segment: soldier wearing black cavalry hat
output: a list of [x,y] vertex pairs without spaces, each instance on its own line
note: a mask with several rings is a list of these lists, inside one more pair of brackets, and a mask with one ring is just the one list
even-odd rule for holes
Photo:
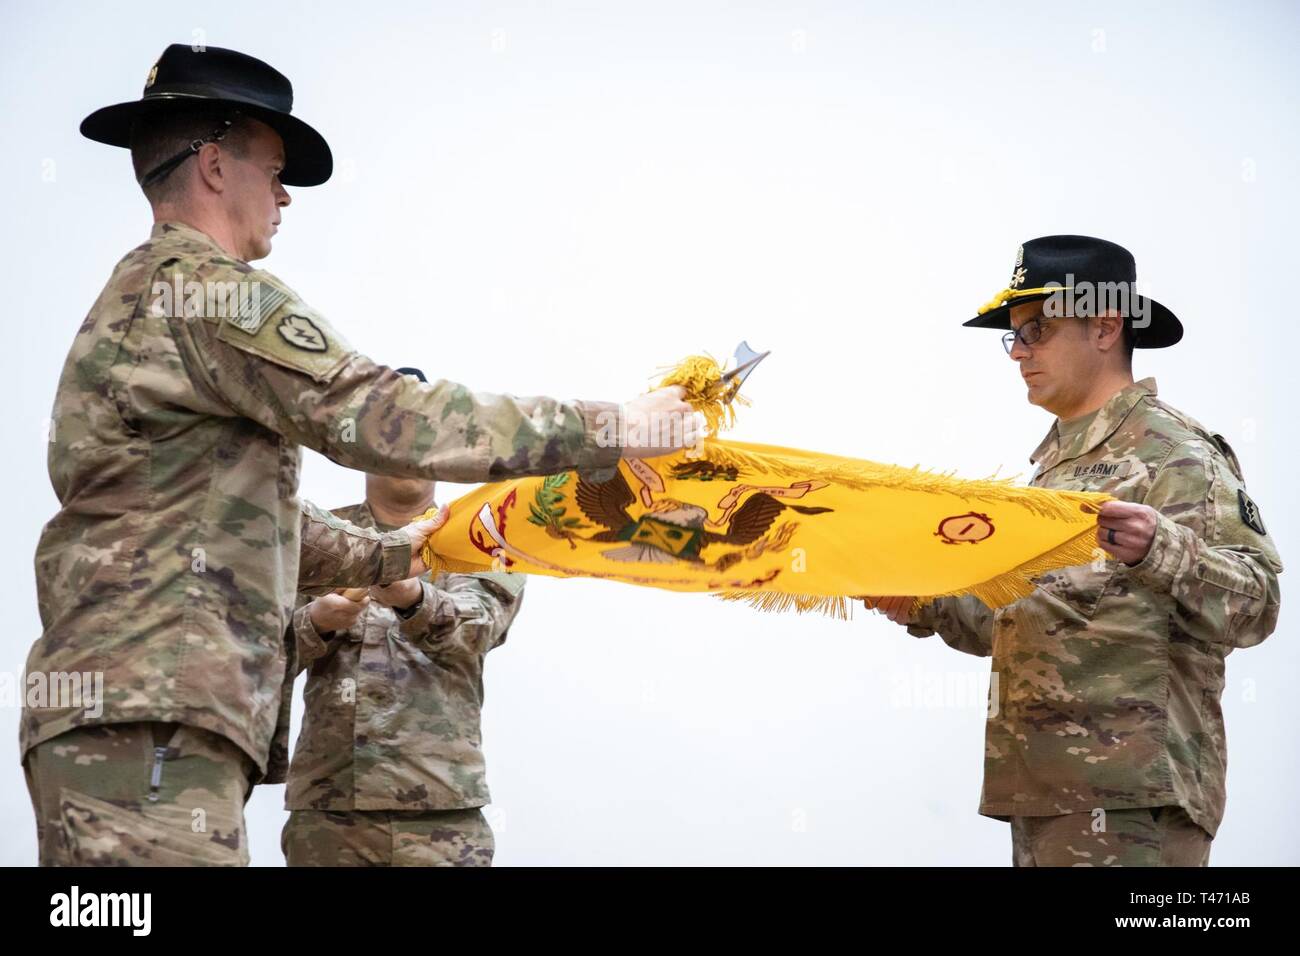
[[935,633],[957,650],[991,658],[998,694],[987,723],[982,814],[1010,821],[1015,865],[1205,865],[1225,808],[1227,757],[1222,707],[1226,657],[1233,649],[1257,645],[1273,632],[1279,613],[1279,557],[1227,441],[1157,398],[1155,380],[1132,378],[1133,349],[1170,347],[1182,338],[1182,324],[1166,306],[1136,293],[1134,256],[1114,243],[1082,236],[1049,236],[1023,243],[1009,283],[966,326],[1004,329],[1003,344],[1023,378],[1029,401],[1057,417],[1032,457],[1035,487],[1108,493],[1116,498],[1100,508],[1095,562],[1044,575],[1031,597],[993,612],[974,599],[941,599],[911,613],[912,598],[886,598],[873,603],[917,637]]
[[172,45],[149,72],[141,99],[94,111],[80,127],[91,140],[130,149],[137,180],[151,204],[155,224],[148,239],[123,257],[75,335],[56,393],[48,469],[61,506],[41,535],[35,560],[43,631],[27,659],[27,674],[99,674],[100,698],[75,700],[63,693],[28,702],[21,725],[21,749],[38,825],[42,864],[236,864],[248,862],[242,808],[254,780],[278,778],[286,755],[271,743],[295,649],[284,644],[301,572],[304,585],[385,586],[426,570],[417,555],[432,521],[381,534],[300,505],[297,495],[301,445],[347,466],[373,473],[468,482],[611,466],[623,455],[650,456],[693,442],[696,422],[675,388],[616,404],[478,394],[448,380],[424,383],[369,361],[280,279],[248,264],[267,255],[290,198],[285,186],[313,186],[329,179],[333,161],[324,137],[292,113],[292,87],[283,75],[257,59],[229,50]]

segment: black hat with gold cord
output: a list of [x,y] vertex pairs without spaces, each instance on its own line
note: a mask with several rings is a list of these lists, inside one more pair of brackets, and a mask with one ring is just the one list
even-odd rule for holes
[[1064,305],[1058,313],[1084,317],[1114,309],[1126,318],[1135,336],[1134,348],[1162,348],[1176,344],[1183,335],[1182,325],[1174,313],[1156,300],[1136,294],[1136,263],[1131,253],[1117,244],[1097,238],[1073,235],[1056,235],[1027,240],[1018,250],[1012,275],[1006,287],[979,309],[976,317],[962,324],[967,327],[1010,329],[1010,308],[1024,303],[1055,299],[1044,311]]
[[285,164],[279,178],[284,185],[311,186],[325,182],[332,174],[332,154],[324,136],[292,114],[293,92],[289,79],[261,60],[236,51],[212,47],[197,48],[175,43],[166,48],[148,74],[141,99],[104,107],[88,115],[79,127],[82,134],[93,141],[130,148],[133,127],[138,121],[193,110],[211,111],[226,118],[207,138],[194,140],[188,148],[143,175],[142,186],[159,181],[207,142],[219,142],[237,116],[247,116],[265,123],[279,134],[284,144]]

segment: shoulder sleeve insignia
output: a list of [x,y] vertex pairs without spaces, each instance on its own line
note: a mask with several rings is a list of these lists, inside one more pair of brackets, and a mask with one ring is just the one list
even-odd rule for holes
[[328,350],[329,344],[322,330],[307,317],[302,315],[291,314],[284,317],[277,326],[277,331],[284,340],[296,348],[312,352],[324,352]]
[[264,282],[254,280],[248,284],[251,288],[251,293],[240,297],[239,307],[229,311],[226,321],[235,327],[251,335],[255,335],[269,316],[274,313],[292,297],[287,291]]
[[1257,504],[1240,488],[1238,494],[1240,517],[1247,526],[1261,535],[1267,535]]
[[333,329],[328,320],[270,274],[259,271],[251,275],[260,288],[258,306],[247,314],[229,315],[217,325],[216,336],[218,340],[255,357],[310,376],[318,382],[327,382],[355,353],[345,339]]

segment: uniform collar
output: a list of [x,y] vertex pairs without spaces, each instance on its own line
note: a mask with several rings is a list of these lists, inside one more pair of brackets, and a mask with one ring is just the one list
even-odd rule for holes
[[155,222],[152,227],[150,236],[153,241],[171,238],[178,238],[189,241],[196,242],[209,246],[228,258],[237,258],[222,248],[218,242],[206,233],[186,223],[174,220]]
[[1029,458],[1031,463],[1038,464],[1040,473],[1062,462],[1084,455],[1097,447],[1114,433],[1143,398],[1158,394],[1155,379],[1149,377],[1136,382],[1116,393],[1099,409],[1089,426],[1062,443],[1058,426],[1059,420],[1054,421],[1046,436]]
[[371,529],[377,529],[378,524],[370,507],[368,501],[362,501],[356,508],[354,517],[349,519],[355,524],[361,527]]
[[[381,525],[370,506],[368,500],[357,506],[357,517],[353,519],[353,523],[363,527],[375,530],[382,530]],[[396,530],[402,526],[391,526],[391,530]]]

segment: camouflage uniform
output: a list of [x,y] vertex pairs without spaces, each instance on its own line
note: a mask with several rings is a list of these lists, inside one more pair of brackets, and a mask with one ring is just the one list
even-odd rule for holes
[[[1042,576],[1032,596],[994,612],[972,599],[942,599],[922,608],[909,631],[919,637],[938,632],[950,646],[967,653],[991,657],[999,693],[996,715],[988,719],[981,813],[999,818],[1032,817],[1177,806],[1212,839],[1222,819],[1225,800],[1226,747],[1221,706],[1226,656],[1233,648],[1257,645],[1274,630],[1279,610],[1279,557],[1244,489],[1239,463],[1224,440],[1156,398],[1155,381],[1147,378],[1120,391],[1092,416],[1071,423],[1055,423],[1031,459],[1039,466],[1031,483],[1038,487],[1106,492],[1121,500],[1145,503],[1160,512],[1154,540],[1146,559],[1130,568],[1098,550],[1095,562]],[[1015,832],[1043,832],[1044,822],[1022,821]]]
[[1108,867],[1207,866],[1212,837],[1180,807],[1166,806],[1148,808],[1074,813],[1049,816],[1016,816],[1011,818],[1013,865],[1017,867],[1103,866]]
[[252,785],[255,763],[228,739],[200,728],[177,723],[133,722],[84,726],[37,744],[27,753],[24,767],[37,821],[40,865],[85,866],[142,865],[247,865],[249,858],[242,811]]
[[[422,582],[423,596],[409,617],[372,601],[354,626],[342,634],[320,635],[313,626],[306,600],[294,614],[292,627],[298,663],[310,668],[305,693],[306,711],[288,775],[286,806],[292,813],[281,840],[289,864],[488,865],[493,851],[491,831],[478,808],[490,802],[480,733],[484,655],[503,642],[521,603],[525,577],[511,574],[446,574]],[[338,516],[362,528],[377,527],[371,508],[365,503],[336,510]]]
[[425,811],[385,811],[381,810],[337,811],[293,810],[282,832],[281,846],[289,866],[490,866],[495,848],[493,833],[481,811],[476,809]]
[[[145,243],[122,259],[77,334],[60,379],[53,414],[48,470],[62,507],[42,532],[35,559],[42,632],[27,660],[27,673],[102,672],[105,690],[100,715],[60,701],[24,709],[20,732],[21,753],[82,726],[155,721],[185,724],[226,738],[254,762],[257,776],[267,773],[287,662],[283,641],[294,606],[303,520],[296,495],[302,444],[356,470],[466,482],[583,468],[599,470],[616,464],[620,451],[601,434],[618,406],[480,395],[447,381],[425,384],[377,365],[352,350],[320,316],[273,276],[230,257],[208,235],[181,223],[158,223]],[[398,534],[358,564],[321,559],[320,574],[341,585],[387,583],[406,576],[410,544]],[[205,292],[228,290],[241,281],[260,291],[260,308],[242,311],[204,308]],[[162,288],[176,283],[196,288],[165,307]],[[41,760],[36,776],[55,765]]]

